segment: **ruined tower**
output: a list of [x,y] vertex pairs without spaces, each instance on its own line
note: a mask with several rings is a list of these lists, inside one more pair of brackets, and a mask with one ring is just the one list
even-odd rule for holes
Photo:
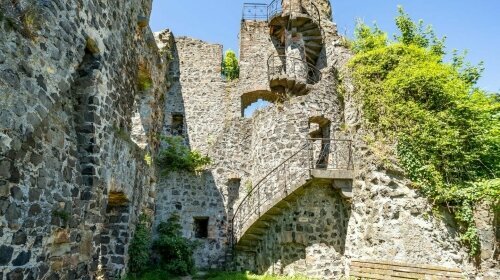
[[[326,279],[363,275],[367,271],[394,271],[393,267],[408,269],[420,277],[445,274],[451,277],[475,276],[489,269],[491,275],[498,272],[494,260],[488,268],[475,267],[457,238],[456,226],[445,217],[439,219],[425,214],[432,210],[428,201],[417,193],[401,170],[389,170],[378,163],[365,138],[370,132],[363,129],[361,108],[355,98],[346,65],[351,55],[332,20],[332,12],[329,0],[276,0],[263,4],[244,4],[240,33],[240,76],[231,82],[220,73],[224,47],[191,38],[175,36],[168,30],[153,34],[148,26],[151,0],[116,1],[96,0],[68,1],[30,1],[2,1],[0,24],[0,279],[120,279],[127,272],[129,244],[141,216],[150,217],[152,229],[173,214],[179,214],[183,237],[200,241],[194,255],[197,268],[245,270],[286,275],[299,274]],[[177,171],[162,175],[151,161],[162,147],[158,135],[181,137],[184,145],[210,157],[212,162],[206,170],[196,173]],[[483,215],[481,234],[484,259],[494,258],[494,232],[491,216]],[[260,99],[271,104],[249,116],[244,114],[245,110]],[[29,25],[20,15],[29,9],[36,14],[40,25]]]

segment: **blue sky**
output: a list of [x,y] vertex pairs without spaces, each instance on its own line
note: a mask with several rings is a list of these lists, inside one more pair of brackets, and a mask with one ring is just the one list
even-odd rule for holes
[[[358,17],[368,23],[377,22],[380,28],[392,34],[396,33],[394,19],[397,14],[397,6],[401,4],[414,20],[422,19],[428,24],[432,24],[436,32],[440,36],[446,35],[448,50],[468,50],[468,60],[474,63],[484,61],[486,69],[478,85],[489,91],[500,91],[500,0],[348,0],[332,0],[334,20],[337,24],[340,33],[352,37],[355,21]],[[193,37],[213,43],[223,44],[226,49],[238,50],[238,38],[243,2],[258,2],[267,3],[271,1],[247,0],[154,0],[150,24],[153,30],[157,31],[168,28],[172,30],[176,36],[184,35]]]

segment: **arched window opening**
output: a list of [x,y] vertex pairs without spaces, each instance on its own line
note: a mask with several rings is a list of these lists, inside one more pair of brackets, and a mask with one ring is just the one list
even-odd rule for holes
[[270,91],[261,90],[259,91],[255,91],[246,93],[241,96],[241,109],[242,117],[249,118],[254,114],[256,110],[262,109],[271,106],[280,99],[280,95],[277,94]]
[[244,110],[243,117],[247,118],[251,118],[256,111],[273,105],[273,103],[266,101],[262,99],[258,99],[257,101],[251,104],[247,107]]

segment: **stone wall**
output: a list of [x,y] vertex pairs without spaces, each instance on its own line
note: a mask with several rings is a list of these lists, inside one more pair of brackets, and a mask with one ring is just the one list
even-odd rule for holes
[[170,69],[170,74],[173,81],[171,89],[167,93],[166,99],[164,131],[165,135],[174,135],[179,133],[172,130],[172,116],[177,113],[183,116],[184,120],[182,136],[186,138],[186,143],[192,148],[207,153],[224,125],[226,115],[228,94],[225,90],[225,83],[221,74],[222,52],[222,45],[210,44],[198,40],[185,37],[176,37],[172,54],[174,59]]
[[[202,242],[194,256],[199,268],[224,268],[232,260],[230,226],[236,209],[252,188],[271,171],[304,145],[307,137],[319,134],[334,138],[352,138],[354,143],[356,176],[353,182],[353,198],[347,202],[330,184],[308,183],[281,214],[276,217],[255,248],[258,254],[237,252],[238,268],[281,274],[299,273],[331,280],[349,272],[350,260],[374,259],[439,265],[463,269],[471,277],[495,278],[498,274],[498,217],[491,216],[488,207],[478,208],[477,214],[483,251],[479,268],[474,266],[459,241],[454,222],[443,210],[442,217],[433,215],[430,203],[413,190],[401,170],[379,165],[379,151],[391,147],[375,147],[363,141],[371,132],[364,127],[360,105],[356,100],[346,65],[351,55],[330,19],[331,8],[327,0],[316,1],[321,17],[324,47],[316,64],[323,77],[305,96],[284,96],[270,90],[267,61],[270,56],[282,53],[266,22],[242,21],[240,36],[240,79],[228,82],[221,76],[222,46],[184,37],[174,38],[169,30],[155,34],[147,27],[151,0],[115,1],[0,1],[0,170],[0,279],[118,279],[126,270],[128,245],[140,214],[154,216],[154,226],[175,213],[179,214],[184,236]],[[176,171],[158,179],[150,158],[159,150],[158,134],[182,136],[187,146],[211,157],[212,163],[206,171],[195,174]],[[290,178],[275,172],[261,187],[262,194],[274,196]],[[309,157],[297,157],[288,163],[289,175],[308,175]],[[250,118],[242,118],[242,109],[260,97],[275,104],[257,112]],[[196,238],[194,220],[208,217],[208,237]],[[341,96],[338,86],[342,80],[345,94]],[[245,212],[255,210],[256,205],[249,203]],[[37,19],[33,25],[26,17]],[[304,10],[312,14],[309,4]]]
[[254,255],[249,257],[256,263],[248,263],[249,253],[238,254],[239,268],[256,270],[261,273],[288,275],[302,274],[311,277],[318,277],[322,279],[333,279],[343,275],[343,255],[345,248],[346,235],[350,212],[349,205],[332,186],[313,182],[302,190],[296,199],[288,202],[290,206],[271,222],[271,226],[257,247]]
[[[195,252],[195,256],[196,266],[202,268],[219,268],[224,266],[227,238],[227,232],[226,227],[227,223],[226,210],[225,206],[226,202],[226,198],[217,185],[210,170],[201,174],[195,175],[183,172],[172,172],[167,176],[161,179],[159,183],[156,212],[155,227],[161,222],[166,220],[173,214],[179,215],[183,236],[192,240],[197,240],[199,244]],[[194,228],[194,218],[208,218],[208,236],[205,238],[196,238]]]
[[[151,7],[151,0],[138,0],[125,2],[103,1],[55,1],[2,1],[0,27],[0,164],[0,279],[67,279],[116,278],[123,274],[127,258],[127,247],[139,214],[153,211],[155,173],[144,159],[147,152],[154,152],[157,145],[154,138],[163,120],[163,112],[158,105],[166,89],[166,58],[160,54],[147,23]],[[141,148],[130,138],[134,116],[144,127],[134,138]],[[122,197],[117,202],[111,198],[111,192]],[[35,24],[25,20],[28,16],[35,19]]]

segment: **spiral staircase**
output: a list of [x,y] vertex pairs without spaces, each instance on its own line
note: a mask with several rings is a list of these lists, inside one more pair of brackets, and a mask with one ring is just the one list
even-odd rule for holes
[[[277,44],[277,55],[271,55],[268,60],[268,64],[269,84],[272,91],[290,96],[299,96],[308,94],[312,88],[312,86],[321,80],[321,72],[316,66],[318,60],[324,47],[323,40],[323,32],[321,26],[321,15],[317,7],[313,3],[308,2],[307,6],[300,0],[274,0],[268,5],[267,12],[267,19],[271,37]],[[302,46],[294,56],[289,54],[290,45],[297,42]]]
[[[351,141],[334,139],[309,139],[288,158],[267,173],[238,204],[231,218],[230,231],[230,237],[232,248],[239,251],[254,251],[256,246],[270,226],[275,217],[279,217],[285,209],[303,193],[304,187],[311,183],[320,181],[332,185],[333,180],[353,179],[352,145]],[[290,96],[299,96],[308,94],[322,78],[322,73],[316,66],[324,46],[323,33],[321,26],[321,15],[317,7],[311,1],[295,0],[273,0],[269,5],[250,3],[244,5],[243,14],[243,20],[267,21],[269,27],[271,39],[275,42],[276,53],[270,56],[267,61],[269,85],[273,92]],[[320,158],[330,160],[326,165],[319,168],[316,164]],[[350,188],[340,188],[343,195],[350,197]],[[328,148],[322,147],[317,148],[317,143],[328,143]]]

